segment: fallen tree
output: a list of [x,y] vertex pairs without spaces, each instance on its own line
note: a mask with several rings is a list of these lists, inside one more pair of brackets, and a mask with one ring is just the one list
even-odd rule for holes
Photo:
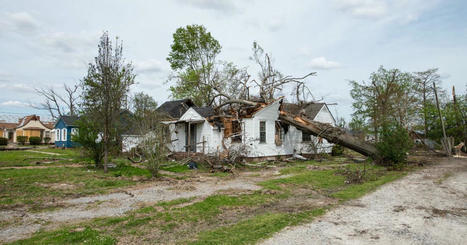
[[341,145],[348,148],[360,153],[364,155],[376,158],[378,155],[377,149],[374,145],[361,140],[351,135],[344,130],[338,127],[332,126],[332,125],[309,120],[299,116],[293,117],[284,113],[280,113],[279,119],[289,124],[290,124],[303,131],[309,132],[315,136],[321,137],[332,143]]

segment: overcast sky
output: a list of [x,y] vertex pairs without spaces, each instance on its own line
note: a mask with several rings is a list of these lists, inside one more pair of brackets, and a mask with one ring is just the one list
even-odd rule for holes
[[167,78],[171,68],[166,60],[172,40],[172,34],[178,27],[193,24],[203,24],[222,45],[221,59],[254,70],[254,64],[249,60],[253,41],[257,41],[268,52],[272,54],[275,66],[285,74],[299,76],[315,70],[319,74],[306,81],[316,97],[339,105],[330,107],[333,113],[348,119],[352,111],[348,80],[367,80],[371,72],[376,71],[380,65],[405,71],[419,71],[438,66],[443,79],[443,87],[448,90],[454,84],[459,92],[465,92],[467,77],[467,0],[331,0],[327,1],[191,0],[157,1],[114,0],[104,1],[70,0],[14,1],[0,0],[0,113],[37,113],[29,104],[38,104],[41,100],[34,92],[34,88],[59,87],[64,83],[71,84],[78,83],[86,73],[88,64],[96,56],[98,39],[104,30],[108,30],[111,36],[118,36],[124,41],[124,56],[136,66],[138,84],[132,88],[132,92],[143,91],[151,95],[160,103],[169,98]]

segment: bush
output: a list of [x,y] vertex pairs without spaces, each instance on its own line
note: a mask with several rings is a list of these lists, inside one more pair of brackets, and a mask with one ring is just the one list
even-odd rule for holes
[[382,165],[400,168],[407,160],[407,154],[412,145],[412,142],[406,129],[397,124],[389,124],[384,126],[381,135],[380,141],[376,145],[380,158],[378,162]]
[[8,143],[8,139],[3,137],[0,137],[0,145],[7,145]]
[[332,156],[339,156],[343,155],[344,151],[344,147],[340,145],[336,144],[334,145],[333,145],[331,153]]
[[44,137],[44,143],[47,144],[50,142],[51,138],[49,137]]
[[26,141],[27,143],[28,137],[29,136],[17,136],[16,139],[19,144],[24,145],[25,145]]
[[35,136],[31,136],[30,138],[29,136],[29,141],[30,145],[40,145],[42,140],[42,138],[40,137]]

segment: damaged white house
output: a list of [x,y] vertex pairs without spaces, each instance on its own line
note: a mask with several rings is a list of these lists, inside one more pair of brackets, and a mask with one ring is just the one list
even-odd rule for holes
[[332,145],[322,138],[303,132],[292,125],[281,120],[279,116],[282,113],[289,115],[299,115],[310,120],[335,125],[336,121],[325,103],[306,103],[301,105],[285,103],[282,98],[268,104],[259,102],[257,106],[243,106],[239,109],[233,110],[224,110],[217,113],[212,107],[196,107],[190,99],[165,102],[158,110],[167,114],[169,119],[164,122],[169,125],[171,137],[171,143],[169,147],[173,153],[190,152],[202,153],[210,155],[221,154],[226,151],[241,149],[247,158],[282,157],[288,157],[295,153],[306,155],[331,152]]

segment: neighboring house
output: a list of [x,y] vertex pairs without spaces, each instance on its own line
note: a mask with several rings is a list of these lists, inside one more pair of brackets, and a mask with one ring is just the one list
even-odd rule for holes
[[170,125],[171,140],[170,149],[174,152],[199,152],[207,154],[221,154],[225,151],[231,151],[240,148],[246,156],[252,158],[266,157],[289,156],[295,153],[310,154],[325,152],[331,152],[332,145],[322,138],[311,136],[284,122],[279,119],[280,113],[297,114],[319,122],[335,125],[335,120],[325,103],[311,103],[294,107],[290,104],[282,103],[282,98],[269,104],[263,104],[257,107],[242,109],[233,113],[216,114],[211,107],[190,107],[178,118],[174,117],[164,122]]
[[16,123],[9,123],[2,121],[4,122],[0,122],[0,137],[2,137],[7,138],[9,142],[14,142],[15,135],[15,131],[18,124]]
[[66,148],[70,148],[75,147],[79,145],[78,143],[72,141],[72,136],[77,133],[78,128],[76,122],[79,118],[78,116],[61,116],[55,124],[54,126],[55,132],[55,139],[54,139],[56,148],[57,147]]
[[13,142],[17,142],[16,140],[17,136],[38,137],[42,137],[44,143],[44,137],[49,137],[50,139],[49,143],[54,143],[55,137],[53,126],[49,123],[43,122],[40,120],[40,116],[35,115],[31,115],[20,119],[15,129],[13,137]]

